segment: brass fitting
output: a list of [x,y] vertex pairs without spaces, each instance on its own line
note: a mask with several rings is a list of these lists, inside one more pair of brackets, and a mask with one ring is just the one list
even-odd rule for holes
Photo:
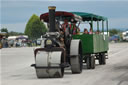
[[56,6],[49,6],[48,9],[51,10],[55,10],[56,8]]

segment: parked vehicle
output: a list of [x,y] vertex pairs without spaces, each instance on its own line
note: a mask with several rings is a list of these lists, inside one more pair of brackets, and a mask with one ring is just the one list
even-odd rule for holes
[[126,31],[122,33],[123,42],[124,41],[128,41],[128,31]]
[[116,42],[120,40],[120,39],[119,35],[114,35],[110,37],[109,40],[111,41],[115,41]]

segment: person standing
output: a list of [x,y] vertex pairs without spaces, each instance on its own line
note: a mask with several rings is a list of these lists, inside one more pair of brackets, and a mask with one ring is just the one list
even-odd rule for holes
[[77,21],[71,20],[70,28],[71,32],[71,34],[75,35],[80,33],[80,29],[76,26]]

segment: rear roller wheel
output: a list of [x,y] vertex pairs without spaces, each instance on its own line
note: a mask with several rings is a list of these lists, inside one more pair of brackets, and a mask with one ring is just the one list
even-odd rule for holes
[[82,50],[82,44],[80,40],[73,40],[71,41],[70,50],[70,59],[71,69],[72,73],[81,73],[82,71],[83,63]]
[[72,56],[70,60],[72,73],[81,73],[82,71],[82,65],[83,65],[81,56],[73,56],[73,58]]

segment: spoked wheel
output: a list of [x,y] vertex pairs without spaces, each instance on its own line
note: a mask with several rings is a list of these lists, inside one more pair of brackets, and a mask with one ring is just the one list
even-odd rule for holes
[[86,59],[87,69],[95,69],[95,57],[90,55],[89,57],[88,55]]
[[93,56],[91,56],[91,69],[95,69],[95,57]]
[[99,65],[102,65],[102,56],[103,55],[99,54],[99,58],[98,62],[99,60]]
[[89,56],[86,58],[87,69],[91,69],[91,61],[90,63],[91,59]]
[[106,64],[106,60],[105,53],[100,53],[99,56],[99,64],[101,65],[105,65]]
[[[36,69],[36,73],[38,78],[62,78],[64,74],[64,66],[62,67],[61,65],[59,68],[59,61],[60,63],[60,65],[64,63],[64,53],[60,51],[61,52],[54,52],[56,53],[53,52],[50,54],[44,52],[43,54],[43,58],[40,58],[42,57],[40,56],[35,56],[39,58],[36,58],[36,63],[37,67],[34,69]],[[47,67],[45,66],[43,67],[45,68],[42,68],[43,66],[44,65],[46,64],[41,62],[46,62],[47,65],[48,61],[50,63],[48,68],[48,65]],[[58,60],[54,58],[56,58],[61,58]],[[54,63],[53,65],[52,62],[55,62],[56,61],[55,65]],[[46,61],[42,61],[42,59],[44,59]],[[46,57],[46,60],[45,59],[44,57]],[[56,54],[57,57],[55,57]],[[56,64],[56,63],[58,63],[58,64]],[[52,67],[54,68],[51,68]]]

